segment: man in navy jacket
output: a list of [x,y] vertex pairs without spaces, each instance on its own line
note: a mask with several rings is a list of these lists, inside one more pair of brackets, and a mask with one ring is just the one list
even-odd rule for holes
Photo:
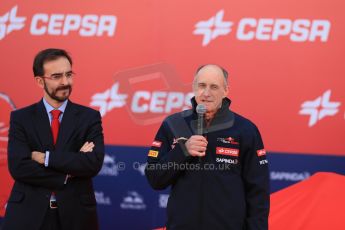
[[[269,200],[269,183],[268,162],[266,158],[266,152],[258,129],[251,121],[233,112],[229,108],[231,101],[226,97],[228,93],[228,75],[225,69],[216,65],[204,65],[197,70],[193,84],[195,96],[192,100],[192,109],[171,115],[165,119],[159,129],[148,155],[148,163],[146,167],[146,176],[151,186],[155,189],[164,189],[171,185],[171,191],[167,208],[167,229],[172,230],[243,230],[268,230]],[[207,107],[204,119],[204,135],[196,135],[197,123],[198,116],[195,109],[198,104],[202,104]]]

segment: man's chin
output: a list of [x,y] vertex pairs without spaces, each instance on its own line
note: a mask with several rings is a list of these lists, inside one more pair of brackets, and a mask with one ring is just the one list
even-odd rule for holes
[[205,101],[200,103],[203,104],[206,106],[207,110],[211,109],[212,111],[214,107],[214,103],[213,102],[209,102]]
[[58,98],[60,101],[64,101],[69,98],[70,94],[70,91],[66,92],[64,92],[60,94],[60,96],[55,95],[57,99]]
[[69,95],[65,96],[61,96],[59,97],[55,96],[53,99],[59,102],[63,102],[69,98]]

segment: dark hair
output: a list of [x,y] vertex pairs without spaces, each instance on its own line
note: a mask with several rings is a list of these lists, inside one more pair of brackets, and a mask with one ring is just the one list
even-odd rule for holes
[[222,71],[226,85],[228,84],[228,74],[227,70],[223,68],[223,67],[216,64],[204,64],[206,65],[202,65],[198,67],[195,73],[195,77],[199,72],[200,70],[207,66],[213,65],[219,67]]
[[63,57],[67,58],[71,65],[72,65],[72,60],[68,53],[64,50],[60,49],[49,48],[41,51],[36,55],[33,64],[33,70],[34,76],[42,76],[44,75],[44,71],[43,66],[46,62],[58,59],[58,58]]

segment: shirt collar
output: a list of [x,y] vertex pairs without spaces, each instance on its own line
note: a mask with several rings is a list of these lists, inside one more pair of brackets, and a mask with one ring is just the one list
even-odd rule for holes
[[[55,109],[55,108],[48,103],[45,99],[46,98],[43,98],[43,102],[47,112],[49,113],[53,110]],[[68,102],[68,100],[65,100],[59,108],[56,108],[59,110],[60,110],[63,114],[65,110]]]

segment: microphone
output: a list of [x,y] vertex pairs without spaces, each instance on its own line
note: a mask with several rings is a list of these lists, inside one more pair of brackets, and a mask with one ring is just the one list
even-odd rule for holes
[[206,112],[206,106],[202,104],[198,104],[196,108],[196,111],[198,115],[197,126],[197,135],[203,135],[204,129],[203,131],[204,123],[204,115]]
[[[204,115],[206,112],[206,106],[202,104],[198,104],[196,108],[196,111],[198,115],[197,124],[197,133],[195,134],[199,135],[203,135],[204,131],[203,129],[204,125]],[[198,157],[199,164],[200,163],[202,163],[202,161],[201,157]]]

